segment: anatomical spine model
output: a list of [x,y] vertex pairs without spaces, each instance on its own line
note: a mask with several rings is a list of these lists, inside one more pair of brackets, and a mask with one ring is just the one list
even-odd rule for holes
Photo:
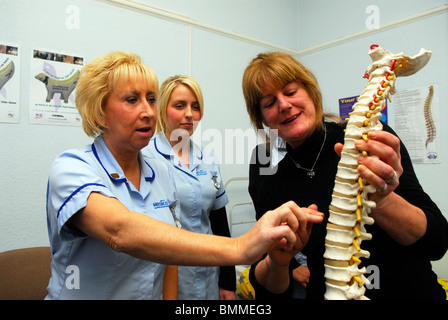
[[369,194],[377,191],[373,186],[369,185],[359,176],[357,158],[362,154],[355,146],[355,141],[361,139],[368,140],[367,133],[374,130],[382,130],[381,117],[381,111],[390,95],[395,93],[395,77],[412,75],[424,67],[431,57],[431,52],[423,49],[414,57],[409,57],[402,54],[393,54],[377,45],[372,45],[369,54],[373,62],[367,69],[364,77],[368,79],[368,84],[350,113],[345,133],[344,145],[338,166],[332,198],[325,242],[326,249],[324,254],[326,286],[325,300],[334,300],[369,299],[364,296],[365,290],[364,284],[369,284],[368,279],[364,276],[365,266],[359,270],[360,258],[369,258],[370,252],[361,249],[361,241],[373,238],[366,230],[365,225],[370,225],[374,223],[373,218],[369,217],[370,210],[377,205],[374,201],[369,200]]

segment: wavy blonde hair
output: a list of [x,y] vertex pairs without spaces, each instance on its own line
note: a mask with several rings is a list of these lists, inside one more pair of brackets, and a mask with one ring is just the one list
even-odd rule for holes
[[105,115],[104,108],[111,93],[115,91],[120,86],[130,81],[134,84],[138,81],[142,79],[146,80],[148,88],[152,88],[152,90],[156,95],[158,92],[158,80],[152,69],[145,65],[137,54],[123,51],[113,51],[96,58],[82,68],[76,87],[75,103],[83,121],[82,125],[86,134],[91,137],[95,137],[103,133],[103,119]]

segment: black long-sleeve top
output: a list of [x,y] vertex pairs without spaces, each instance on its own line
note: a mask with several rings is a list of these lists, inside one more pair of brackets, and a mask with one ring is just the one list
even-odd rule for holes
[[[432,270],[430,261],[442,258],[448,247],[448,223],[437,206],[423,190],[415,174],[410,157],[403,143],[401,143],[401,159],[404,172],[400,178],[400,183],[395,192],[410,203],[422,209],[427,219],[427,230],[423,237],[413,244],[408,246],[400,245],[376,224],[366,226],[367,231],[372,234],[372,240],[363,241],[361,247],[370,252],[370,258],[364,260],[360,267],[370,265],[378,267],[379,274],[375,275],[377,282],[373,289],[367,289],[365,295],[371,299],[446,299],[445,292],[437,281],[437,276]],[[325,291],[324,259],[326,227],[339,157],[334,150],[334,145],[338,142],[344,143],[344,126],[331,122],[325,122],[327,133],[326,141],[315,167],[316,176],[312,179],[307,176],[305,171],[297,168],[287,154],[278,165],[277,172],[271,175],[259,175],[260,169],[264,165],[256,158],[260,148],[265,148],[265,145],[259,145],[254,151],[250,167],[249,191],[256,209],[257,220],[267,211],[275,208],[291,199],[303,208],[315,203],[326,216],[322,223],[314,225],[309,241],[303,251],[306,256],[311,275],[307,290],[307,299],[323,299]],[[292,158],[303,167],[308,168],[312,167],[324,139],[324,130],[316,130],[311,137],[295,150],[287,146],[287,151]],[[396,134],[388,125],[384,124],[383,130]],[[260,292],[259,297],[265,296],[258,284],[254,283]],[[251,280],[255,281],[253,274]]]

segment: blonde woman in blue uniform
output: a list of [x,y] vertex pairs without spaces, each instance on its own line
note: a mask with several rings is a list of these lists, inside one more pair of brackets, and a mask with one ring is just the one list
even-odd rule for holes
[[[219,166],[214,156],[204,151],[190,139],[203,115],[203,96],[199,85],[193,77],[176,75],[167,79],[161,84],[158,107],[157,135],[152,139],[148,147],[143,152],[165,161],[173,174],[180,205],[180,221],[183,228],[190,231],[230,237],[229,229],[225,207],[228,200],[221,177]],[[179,299],[209,299],[214,300],[223,299],[228,300],[236,298],[235,267],[179,267]]]

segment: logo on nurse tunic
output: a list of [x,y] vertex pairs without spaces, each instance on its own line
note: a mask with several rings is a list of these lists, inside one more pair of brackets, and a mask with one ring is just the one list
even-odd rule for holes
[[159,209],[169,207],[169,203],[168,200],[159,200],[161,201],[155,202],[153,204],[154,209]]
[[198,169],[196,173],[198,177],[199,176],[207,175],[207,171],[202,169],[199,170]]

